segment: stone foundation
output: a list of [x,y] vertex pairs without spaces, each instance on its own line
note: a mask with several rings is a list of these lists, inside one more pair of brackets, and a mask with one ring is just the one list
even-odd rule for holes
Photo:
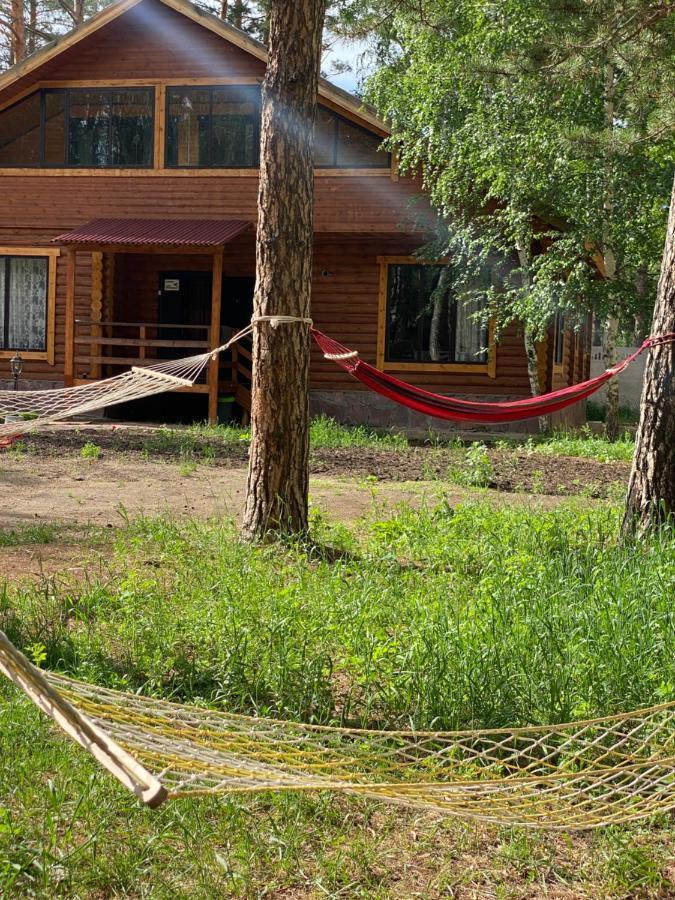
[[[537,432],[537,420],[533,419],[499,425],[490,423],[483,426],[470,423],[456,423],[423,415],[369,391],[310,391],[310,411],[312,416],[324,414],[343,424],[354,425],[365,425],[375,428],[403,431],[411,435],[424,435],[430,432],[449,436],[468,432],[487,435],[529,434]],[[522,398],[517,396],[491,395],[468,395],[461,395],[462,399],[486,402],[503,402]]]

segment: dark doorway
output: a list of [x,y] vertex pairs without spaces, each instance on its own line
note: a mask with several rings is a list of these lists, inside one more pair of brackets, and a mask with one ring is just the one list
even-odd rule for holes
[[[160,272],[159,290],[158,322],[162,324],[193,325],[208,325],[210,321],[212,272],[194,271]],[[222,283],[221,318],[221,326],[228,326],[236,330],[242,328],[250,321],[253,307],[254,277],[233,277],[223,276]],[[186,339],[195,334],[190,335],[189,329],[171,329],[173,339]]]

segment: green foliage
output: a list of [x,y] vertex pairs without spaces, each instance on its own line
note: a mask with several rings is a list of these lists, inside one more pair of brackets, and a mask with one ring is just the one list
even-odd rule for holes
[[402,449],[408,447],[408,441],[403,433],[392,431],[379,431],[363,426],[344,426],[326,415],[322,415],[313,419],[310,426],[310,445],[315,448],[364,447]]
[[[352,4],[350,28],[361,12],[363,26],[377,28],[377,50],[382,66],[367,84],[367,97],[394,126],[389,148],[397,151],[403,172],[420,172],[437,211],[451,227],[439,226],[438,242],[429,252],[447,254],[463,277],[476,271],[490,252],[509,258],[512,274],[501,291],[485,290],[489,314],[497,317],[501,325],[518,317],[541,334],[557,309],[567,309],[573,319],[589,309],[619,315],[628,327],[651,306],[663,243],[675,151],[672,85],[675,38],[664,5],[651,0],[603,3],[542,3],[537,0],[510,0],[497,4],[466,0],[402,1],[395,12],[377,21],[378,3]],[[616,279],[599,280],[588,260],[590,252],[617,264]],[[544,241],[548,252],[529,256]],[[517,260],[513,248],[523,247],[524,256]]]
[[[675,628],[670,599],[675,588],[675,537],[664,529],[638,542],[617,543],[619,512],[565,505],[556,510],[500,509],[479,502],[456,508],[403,509],[391,520],[367,519],[355,530],[314,519],[314,549],[294,545],[242,546],[232,524],[139,519],[117,534],[111,570],[69,582],[61,578],[33,586],[1,586],[0,625],[37,663],[98,682],[160,696],[313,720],[442,727],[558,720],[618,710],[673,697]],[[12,686],[0,681],[0,895],[10,897],[246,897],[279,895],[391,897],[479,890],[497,896],[529,896],[558,883],[579,896],[627,897],[670,895],[669,862],[674,830],[668,818],[558,841],[520,830],[481,828],[360,799],[300,793],[181,800],[149,812],[52,727]],[[326,544],[345,550],[342,555],[322,552]]]
[[[237,541],[235,527],[221,523],[180,523],[162,519],[140,519],[120,535],[111,573],[45,592],[38,586],[5,587],[0,595],[0,625],[22,646],[44,643],[47,667],[58,667],[95,682],[182,699],[221,702],[236,710],[322,722],[342,720],[444,727],[496,726],[565,720],[649,704],[675,681],[675,627],[670,599],[675,589],[675,540],[665,529],[636,544],[617,544],[618,513],[568,504],[547,512],[477,503],[455,508],[403,509],[392,520],[364,522],[361,534],[315,521],[315,553],[301,546],[246,546]],[[320,551],[325,544],[345,550],[337,563]]]
[[80,451],[80,457],[83,459],[98,460],[101,455],[101,448],[93,442],[87,441],[82,447]]

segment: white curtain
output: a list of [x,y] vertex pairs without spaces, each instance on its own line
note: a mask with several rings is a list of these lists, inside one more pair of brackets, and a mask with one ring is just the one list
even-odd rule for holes
[[46,315],[47,299],[48,259],[43,257],[10,257],[6,262],[5,279],[9,273],[9,325],[7,339],[5,345],[10,349],[43,351],[46,347]]
[[460,362],[480,362],[486,359],[487,329],[473,316],[483,308],[483,301],[478,299],[464,300],[460,294],[458,298],[457,321],[455,345],[455,361]]

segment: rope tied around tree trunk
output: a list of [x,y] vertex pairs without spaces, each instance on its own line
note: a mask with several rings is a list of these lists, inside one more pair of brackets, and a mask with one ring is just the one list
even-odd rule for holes
[[273,315],[265,315],[253,317],[248,325],[233,335],[225,344],[221,345],[213,350],[210,355],[211,359],[215,359],[219,354],[229,349],[234,344],[252,334],[255,326],[262,323],[268,323],[274,328],[281,324],[299,323],[308,325],[311,330],[313,327],[313,322],[312,318],[275,314]]

